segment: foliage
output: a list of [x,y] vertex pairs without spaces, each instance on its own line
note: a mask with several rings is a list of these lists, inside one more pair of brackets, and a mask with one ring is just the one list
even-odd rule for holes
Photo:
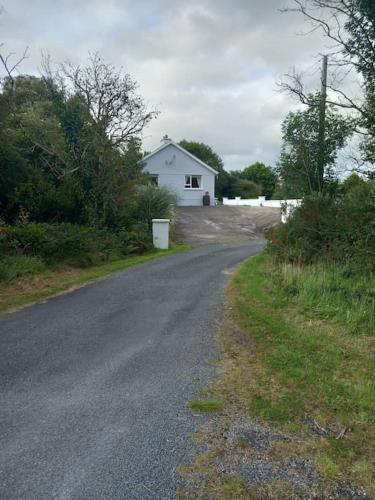
[[77,96],[85,106],[87,112],[91,117],[99,133],[107,137],[111,144],[118,146],[126,144],[131,137],[138,136],[149,122],[156,116],[156,112],[147,110],[144,101],[137,93],[137,85],[129,74],[124,74],[113,66],[104,62],[98,53],[89,53],[89,64],[83,67],[71,64],[62,64],[58,73],[54,76],[48,63],[45,64],[46,76],[56,84],[63,78],[70,84],[63,89],[72,87],[70,96]]
[[234,197],[239,196],[245,199],[253,198],[257,198],[262,192],[261,186],[258,185],[254,182],[250,180],[232,174],[234,181],[229,189],[229,194]]
[[[336,178],[334,167],[338,150],[343,147],[351,130],[351,122],[329,108],[326,113],[325,138],[324,144],[320,144],[319,127],[319,108],[317,104],[320,99],[319,95],[310,95],[307,109],[289,113],[283,123],[282,128],[283,144],[278,169],[286,197],[299,197],[317,192],[327,192]],[[325,167],[323,180],[320,173],[320,165],[322,158]]]
[[168,188],[156,186],[150,183],[150,184],[143,185],[138,187],[136,196],[132,211],[139,221],[146,223],[151,228],[153,218],[160,218],[173,219],[174,215],[174,207],[177,202],[177,198]]
[[18,278],[39,273],[45,269],[45,266],[42,261],[39,257],[29,256],[20,254],[6,257],[0,260],[0,282],[10,282]]
[[[311,32],[319,29],[328,38],[329,44],[332,49],[329,55],[329,65],[331,76],[328,82],[329,93],[327,102],[332,105],[352,112],[357,122],[357,130],[361,132],[363,159],[371,163],[375,162],[375,60],[374,41],[375,19],[375,4],[373,0],[309,0],[305,2],[294,0],[295,6],[288,9],[294,12],[300,12],[312,26]],[[295,73],[289,76],[289,82],[282,83],[282,87],[297,96],[304,104],[308,103],[308,99],[305,93],[301,75]],[[344,84],[347,77],[355,72],[361,76],[363,92],[351,93]]]
[[206,144],[202,143],[203,142],[189,141],[184,139],[179,142],[179,145],[215,170],[220,172],[224,169],[224,165],[222,160],[218,154],[214,152],[212,148]]
[[84,67],[63,66],[55,74],[46,63],[43,78],[25,75],[14,77],[14,87],[5,79],[0,98],[0,157],[1,165],[0,174],[1,210],[7,223],[16,223],[20,212],[27,213],[30,220],[37,222],[67,222],[89,226],[118,228],[128,221],[127,215],[135,194],[135,185],[142,181],[141,142],[138,136],[143,127],[154,117],[155,113],[147,111],[140,96],[136,95],[136,85],[128,75],[124,75],[102,61],[98,55],[90,56],[89,64]]
[[342,195],[335,197],[323,194],[313,195],[305,197],[300,207],[296,208],[287,222],[271,229],[268,233],[269,248],[277,257],[279,261],[305,264],[318,261],[322,259],[344,262],[349,268],[359,268],[371,270],[375,270],[375,181],[347,182],[344,186]]
[[121,230],[117,232],[90,227],[80,226],[68,223],[30,223],[23,225],[2,227],[0,234],[0,256],[6,263],[8,258],[18,267],[23,267],[23,256],[26,264],[37,261],[29,261],[25,258],[35,258],[48,265],[61,261],[82,267],[86,267],[134,253],[141,253],[151,248],[151,240],[149,232],[146,228],[140,226]]
[[250,165],[244,169],[241,173],[242,178],[253,182],[258,185],[261,189],[261,195],[266,196],[269,200],[273,194],[277,184],[277,174],[275,169],[260,162],[255,162],[254,164]]

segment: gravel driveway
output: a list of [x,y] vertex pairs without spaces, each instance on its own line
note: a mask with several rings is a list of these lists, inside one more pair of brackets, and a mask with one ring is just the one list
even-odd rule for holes
[[242,241],[262,238],[265,229],[279,223],[281,216],[280,209],[276,208],[263,207],[227,206],[217,206],[213,207],[179,207],[177,210],[177,216],[175,232],[177,240],[189,244]]
[[261,250],[265,243],[259,241],[203,247],[138,266],[49,301],[0,318],[1,381],[0,392],[0,498],[9,499],[172,499],[179,484],[177,465],[188,462],[193,446],[187,434],[199,426],[205,417],[195,417],[187,408],[187,401],[207,384],[213,369],[207,361],[215,352],[213,337],[217,320],[220,315],[224,286],[228,278],[228,269]]

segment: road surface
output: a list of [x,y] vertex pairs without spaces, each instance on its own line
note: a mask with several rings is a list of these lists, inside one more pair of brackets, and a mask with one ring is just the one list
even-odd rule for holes
[[0,318],[1,385],[0,406],[0,499],[173,499],[179,483],[178,465],[189,461],[194,446],[188,434],[196,428],[203,417],[196,416],[187,408],[187,403],[212,377],[214,369],[208,360],[215,354],[214,334],[216,322],[220,315],[224,287],[232,267],[262,249],[264,242],[260,241],[202,247],[137,266],[69,293]]

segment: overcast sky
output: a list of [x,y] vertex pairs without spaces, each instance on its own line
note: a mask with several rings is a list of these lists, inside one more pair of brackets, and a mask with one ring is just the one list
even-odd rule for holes
[[298,14],[280,13],[280,9],[293,0],[135,0],[58,0],[0,0],[4,9],[1,19],[1,40],[9,51],[22,52],[25,46],[30,46],[30,58],[22,64],[22,72],[37,72],[42,50],[49,52],[55,61],[85,62],[88,51],[99,51],[105,60],[125,69],[139,84],[139,91],[151,108],[156,108],[161,112],[144,133],[144,145],[147,151],[157,147],[163,134],[167,133],[176,141],[185,139],[202,141],[212,146],[224,160],[227,169],[241,168],[255,161],[263,161],[274,166],[279,155],[281,139],[280,126],[285,115],[295,104],[291,98],[278,92],[276,81],[293,66],[306,70],[311,84],[319,86],[319,60],[316,55],[324,48],[318,34],[303,36],[298,34],[310,28]]

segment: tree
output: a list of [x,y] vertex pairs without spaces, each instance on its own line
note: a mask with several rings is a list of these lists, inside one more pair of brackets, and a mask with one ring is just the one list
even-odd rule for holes
[[230,190],[231,197],[239,196],[244,199],[257,198],[262,192],[262,188],[251,180],[246,179],[233,175],[234,180],[232,183]]
[[213,151],[213,149],[208,145],[201,142],[193,141],[189,141],[184,139],[179,142],[179,145],[208,165],[219,172],[223,170],[224,168],[223,162],[219,155]]
[[255,163],[247,167],[242,171],[241,176],[244,179],[251,181],[260,186],[261,190],[261,194],[267,197],[267,198],[271,198],[276,187],[277,181],[277,174],[275,170],[271,167],[264,164],[260,162],[255,162]]
[[154,114],[146,111],[140,96],[136,95],[132,81],[96,57],[92,57],[87,67],[78,69],[73,73],[76,83],[67,76],[68,72],[62,69],[54,73],[46,62],[43,78],[26,75],[4,78],[0,98],[0,157],[1,161],[0,186],[1,208],[9,222],[14,222],[20,211],[27,212],[31,221],[63,221],[103,227],[119,227],[135,195],[135,185],[142,178],[141,165],[137,162],[142,159],[140,133]]
[[125,144],[131,137],[138,136],[152,119],[156,117],[157,112],[147,110],[144,100],[137,92],[137,85],[130,75],[117,70],[113,65],[104,62],[98,53],[89,53],[89,63],[84,67],[69,63],[60,65],[60,69],[54,78],[48,61],[44,62],[46,77],[51,78],[56,82],[63,82],[64,90],[71,88],[70,93],[79,96],[86,107],[96,125],[106,136],[113,145],[118,146]]
[[112,65],[104,63],[98,54],[90,54],[88,64],[84,67],[67,64],[63,65],[54,73],[48,60],[44,60],[44,78],[64,130],[71,154],[74,158],[74,175],[79,180],[80,190],[89,219],[93,225],[114,225],[118,224],[123,207],[133,188],[135,178],[141,176],[141,169],[131,162],[141,159],[139,136],[147,124],[158,114],[154,111],[148,111],[142,98],[136,93],[137,85],[129,75],[115,69]]
[[[328,94],[327,103],[352,112],[357,119],[357,126],[356,130],[363,138],[361,147],[364,161],[375,162],[375,47],[374,43],[375,23],[375,2],[371,0],[294,0],[295,7],[284,10],[300,12],[311,24],[313,30],[321,30],[331,43],[332,49],[329,54],[330,78],[327,84]],[[286,79],[281,85],[287,91],[298,96],[302,103],[308,104],[308,96],[305,92],[302,75],[294,71]],[[363,79],[363,92],[358,92],[356,96],[349,93],[342,84],[347,76],[354,73],[360,74]]]
[[[6,81],[8,82],[10,90],[10,96],[13,97],[15,89],[15,79],[14,74],[15,72],[23,61],[28,58],[28,47],[26,47],[21,57],[14,61],[12,61],[12,57],[15,56],[13,52],[9,53],[6,55],[0,50],[0,61],[5,71],[6,75]],[[0,45],[1,50],[4,44],[2,42]]]
[[[351,132],[351,122],[340,115],[331,108],[327,109],[325,141],[323,146],[320,142],[319,127],[319,107],[315,105],[320,95],[309,95],[309,106],[304,110],[289,113],[283,123],[282,128],[283,144],[278,169],[283,185],[285,195],[295,197],[318,192],[327,192],[336,176],[334,169],[337,153],[344,145]],[[323,154],[324,173],[322,179],[320,173],[322,150]]]

